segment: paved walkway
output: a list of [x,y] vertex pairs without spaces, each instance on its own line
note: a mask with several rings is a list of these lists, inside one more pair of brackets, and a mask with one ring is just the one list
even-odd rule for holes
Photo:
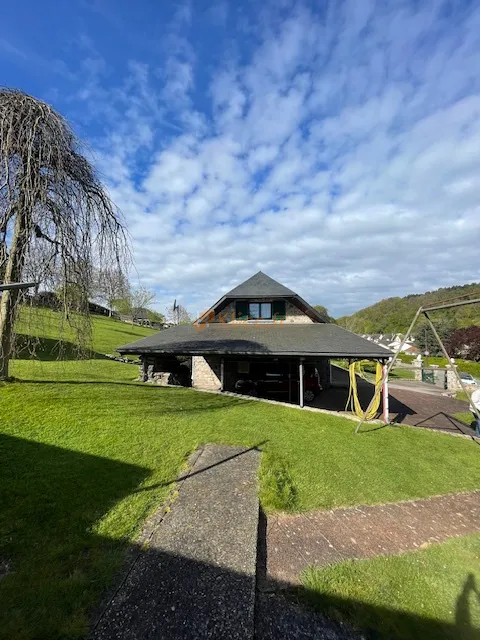
[[468,403],[446,396],[422,393],[404,388],[396,388],[391,390],[390,398],[391,412],[391,421],[395,423],[427,428],[458,434],[463,434],[473,436],[475,433],[473,428],[454,417],[454,414],[468,411]]
[[301,571],[311,565],[319,566],[338,562],[350,558],[355,559],[383,555],[396,554],[474,532],[480,532],[480,491],[421,500],[374,506],[364,506],[312,512],[296,515],[274,515],[269,517],[267,526],[266,590],[269,586],[298,584]]
[[203,450],[183,483],[170,511],[152,531],[147,549],[138,549],[137,558],[126,579],[106,609],[92,636],[95,640],[191,640],[214,639],[244,640],[253,638],[258,516],[257,479],[259,451],[208,444]]

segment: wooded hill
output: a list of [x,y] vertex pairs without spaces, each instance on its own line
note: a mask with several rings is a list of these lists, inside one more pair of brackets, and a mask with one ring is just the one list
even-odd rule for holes
[[[400,332],[406,331],[419,307],[439,303],[454,297],[480,292],[480,283],[472,283],[466,285],[443,288],[421,294],[411,294],[402,298],[398,297],[388,298],[368,307],[358,311],[351,315],[338,318],[336,323],[356,333],[362,334]],[[435,321],[452,329],[476,325],[480,325],[480,304],[474,304],[450,309],[442,311],[432,312],[431,316]]]

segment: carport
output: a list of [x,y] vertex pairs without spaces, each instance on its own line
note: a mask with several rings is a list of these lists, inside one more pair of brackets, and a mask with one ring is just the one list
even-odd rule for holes
[[192,386],[199,388],[217,390],[230,390],[235,374],[246,375],[261,362],[278,369],[282,367],[289,367],[291,384],[298,380],[298,402],[303,408],[305,401],[304,395],[305,371],[312,366],[319,369],[321,384],[327,388],[330,383],[330,359],[373,360],[385,364],[392,355],[390,351],[334,324],[324,323],[300,324],[279,323],[257,324],[240,322],[226,323],[197,324],[173,327],[118,349],[121,354],[138,354],[146,367],[152,367],[167,355],[192,356]]

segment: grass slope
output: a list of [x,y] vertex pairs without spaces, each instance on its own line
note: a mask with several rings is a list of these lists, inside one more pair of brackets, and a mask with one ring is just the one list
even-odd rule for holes
[[363,630],[371,630],[383,638],[409,640],[424,638],[431,640],[472,640],[480,638],[480,535],[473,535],[398,556],[348,561],[321,569],[311,568],[304,573],[303,582],[308,592],[307,599],[317,608],[330,617],[346,621]]
[[[60,313],[41,308],[26,308],[21,309],[16,326],[16,332],[20,337],[20,346],[24,345],[24,349],[20,351],[19,358],[24,359],[58,360],[58,358],[69,359],[75,359],[74,331]],[[100,315],[92,315],[92,348],[96,357],[100,357],[107,353],[113,353],[117,347],[137,340],[157,332],[150,328],[132,325]],[[35,351],[31,348],[35,344]],[[73,318],[74,323],[77,318]]]
[[[211,442],[261,447],[263,451],[260,485],[261,500],[266,509],[303,510],[361,503],[376,503],[478,488],[478,446],[470,441],[406,427],[386,428],[354,437],[354,423],[345,419],[226,396],[199,393],[190,389],[163,388],[134,383],[138,367],[106,360],[54,361],[16,360],[11,365],[16,382],[0,384],[0,577],[0,621],[0,637],[11,640],[69,638],[81,637],[87,630],[88,616],[123,559],[125,548],[132,545],[144,517],[163,499],[189,453],[202,443]],[[100,317],[95,324],[95,349],[99,354],[134,338],[138,330]]]

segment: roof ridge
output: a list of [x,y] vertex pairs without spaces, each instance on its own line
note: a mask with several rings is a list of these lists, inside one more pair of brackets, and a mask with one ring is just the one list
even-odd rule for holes
[[224,298],[229,297],[248,297],[257,296],[296,296],[297,294],[293,291],[267,274],[259,270],[259,271],[239,284],[224,295]]

